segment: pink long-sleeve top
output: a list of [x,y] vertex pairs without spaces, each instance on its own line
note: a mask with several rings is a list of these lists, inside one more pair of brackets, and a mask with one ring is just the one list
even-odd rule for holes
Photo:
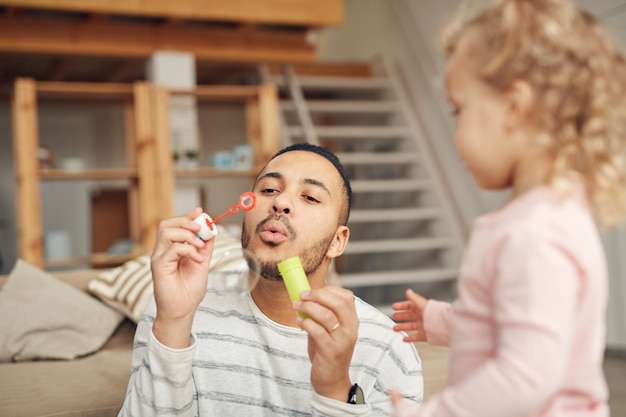
[[399,415],[474,417],[541,417],[608,416],[607,387],[602,368],[605,339],[605,317],[608,282],[603,248],[594,222],[581,192],[559,203],[548,187],[538,187],[519,197],[500,210],[476,219],[459,277],[459,298],[452,305],[431,300],[427,304],[424,321],[428,341],[433,344],[445,344],[450,346],[449,386],[417,411]]

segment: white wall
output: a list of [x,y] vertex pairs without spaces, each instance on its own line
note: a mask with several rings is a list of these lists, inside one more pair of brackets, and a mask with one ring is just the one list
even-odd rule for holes
[[[374,60],[384,54],[397,62],[404,73],[409,92],[412,96],[420,119],[429,137],[458,205],[462,208],[464,220],[468,229],[477,215],[497,207],[508,197],[506,192],[495,193],[479,190],[459,162],[452,138],[453,124],[443,87],[443,74],[445,59],[436,41],[440,28],[459,4],[458,0],[346,0],[346,23],[341,27],[321,31],[319,38],[319,57],[323,60],[349,61]],[[609,302],[607,343],[609,347],[626,349],[626,263],[622,254],[626,252],[626,227],[603,234],[609,267],[611,289]],[[580,4],[605,21],[619,43],[626,44],[626,2],[622,0],[579,0]]]

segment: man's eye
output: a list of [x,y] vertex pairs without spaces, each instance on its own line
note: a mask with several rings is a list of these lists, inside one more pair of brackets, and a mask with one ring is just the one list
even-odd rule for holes
[[316,203],[320,202],[319,201],[313,197],[305,195],[304,198],[308,201]]
[[277,192],[277,190],[275,189],[269,188],[265,188],[261,190],[262,195],[263,194],[271,194]]

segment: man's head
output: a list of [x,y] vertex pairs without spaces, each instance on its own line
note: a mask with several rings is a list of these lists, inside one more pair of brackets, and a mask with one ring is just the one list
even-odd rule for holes
[[348,218],[351,204],[351,190],[349,181],[337,157],[327,149],[309,144],[296,144],[279,151],[267,164],[256,179],[253,190],[257,197],[257,203],[254,209],[245,213],[242,234],[242,245],[253,252],[261,264],[262,276],[268,279],[281,279],[276,266],[278,262],[293,256],[300,256],[306,273],[310,277],[315,274],[324,275],[331,260],[343,253],[349,236],[349,231],[345,224]]
[[328,149],[323,147],[306,143],[301,143],[288,146],[277,152],[272,159],[291,151],[304,151],[311,152],[324,157],[330,162],[331,162],[341,177],[343,184],[344,202],[340,216],[340,223],[345,226],[347,225],[352,203],[352,192],[350,182],[342,164],[334,153]]

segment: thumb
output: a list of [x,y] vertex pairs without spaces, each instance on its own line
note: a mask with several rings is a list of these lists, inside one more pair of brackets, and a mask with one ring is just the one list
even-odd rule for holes
[[397,407],[402,400],[403,398],[401,393],[395,388],[394,387],[391,391],[391,401],[393,406],[396,407]]

